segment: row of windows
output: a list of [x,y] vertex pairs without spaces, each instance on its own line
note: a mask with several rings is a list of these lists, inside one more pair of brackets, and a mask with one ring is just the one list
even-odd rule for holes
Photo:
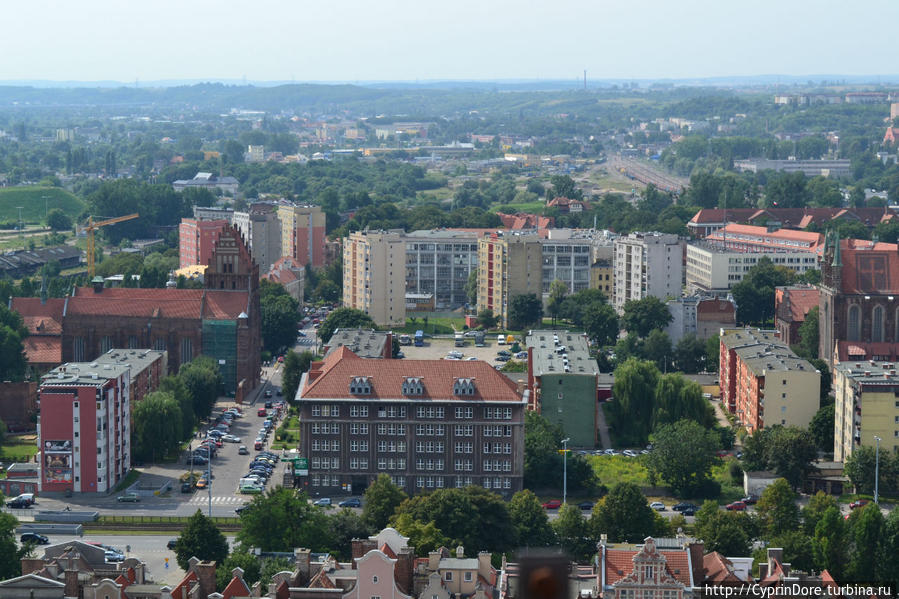
[[377,464],[378,470],[406,470],[406,458],[378,458]]
[[511,420],[512,416],[512,407],[500,408],[485,407],[484,410],[484,417],[487,419],[498,419]]
[[444,453],[444,443],[441,441],[435,442],[431,441],[425,442],[420,441],[416,443],[416,452],[421,453]]
[[382,440],[378,442],[377,448],[379,453],[383,453],[390,452],[390,453],[405,452],[406,450],[406,441],[386,441]]
[[444,460],[440,459],[426,459],[419,458],[416,462],[416,467],[418,471],[425,470],[431,471],[433,470],[442,471],[444,468]]
[[508,455],[511,454],[511,443],[502,443],[496,442],[492,443],[488,442],[484,442],[482,448],[484,454],[504,454]]
[[312,451],[326,451],[324,452],[332,451],[336,452],[340,451],[340,444],[339,440],[335,440],[331,441],[327,440],[320,440],[316,439],[312,441]]
[[313,423],[311,426],[311,434],[340,434],[340,428],[339,424],[335,423]]
[[[486,425],[480,428],[484,437],[512,437],[512,425]],[[415,431],[417,436],[429,436],[444,437],[446,433],[446,425],[421,424],[416,426]],[[406,424],[395,424],[379,423],[376,430],[378,435],[395,436],[405,436],[407,432]],[[341,430],[339,423],[311,423],[311,434],[340,434]],[[456,437],[470,437],[474,435],[475,427],[471,425],[454,425],[452,430]],[[365,423],[351,423],[349,429],[350,435],[369,435],[369,425]]]
[[[340,406],[336,404],[313,404],[311,410],[311,416],[316,417],[340,417]],[[418,406],[416,412],[417,418],[438,419],[445,419],[445,407],[439,406]],[[488,407],[484,409],[484,419],[499,419],[512,420],[512,407]],[[378,409],[378,417],[401,418],[406,416],[406,408],[402,406],[389,406]],[[350,405],[349,410],[350,417],[368,418],[369,414],[369,405]],[[474,417],[473,407],[456,407],[454,414],[457,419],[470,419]]]

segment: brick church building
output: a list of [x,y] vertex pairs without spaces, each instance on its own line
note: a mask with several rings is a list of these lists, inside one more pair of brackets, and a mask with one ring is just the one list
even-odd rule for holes
[[819,354],[831,367],[835,361],[860,360],[895,360],[899,346],[899,246],[895,244],[853,239],[840,240],[835,233],[828,233],[825,242],[824,256],[821,263],[822,279],[820,284],[819,323]]
[[[146,348],[168,351],[169,373],[176,373],[181,365],[202,354],[215,359],[223,376],[226,392],[239,397],[259,384],[261,341],[261,322],[258,268],[238,230],[230,225],[224,227],[214,247],[206,272],[204,289],[177,289],[172,282],[166,289],[104,288],[102,282],[96,282],[92,288],[75,288],[71,295],[62,299],[60,345],[62,362],[88,362],[113,348]],[[41,298],[12,298],[11,308],[30,318],[53,317],[55,304],[41,302]]]

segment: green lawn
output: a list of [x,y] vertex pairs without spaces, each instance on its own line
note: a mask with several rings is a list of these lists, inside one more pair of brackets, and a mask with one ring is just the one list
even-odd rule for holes
[[22,218],[27,223],[44,223],[45,211],[59,208],[75,221],[87,206],[84,201],[64,189],[53,187],[11,187],[0,189],[0,221],[16,222],[19,218],[18,206],[22,206]]
[[511,213],[512,214],[519,212],[527,213],[542,214],[546,204],[542,201],[535,201],[533,202],[501,204],[493,204],[489,209],[490,212],[502,212],[507,214]]
[[422,317],[414,317],[417,319],[413,322],[411,318],[407,318],[405,326],[401,327],[392,327],[393,331],[399,333],[414,334],[417,330],[421,330],[428,334],[451,334],[456,330],[461,331],[465,321],[463,317],[456,318],[440,317],[429,317],[426,325]]
[[633,483],[641,487],[649,486],[648,472],[639,458],[632,458],[625,456],[585,456],[596,474],[600,483],[610,488],[621,482]]
[[19,461],[28,461],[37,453],[38,449],[36,442],[33,437],[29,438],[11,436],[6,438],[6,443],[0,447],[0,459],[4,460]]

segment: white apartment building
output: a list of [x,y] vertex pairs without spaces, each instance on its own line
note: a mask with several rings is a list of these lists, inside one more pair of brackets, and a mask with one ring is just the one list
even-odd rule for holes
[[232,222],[246,240],[254,261],[260,268],[260,272],[268,272],[273,264],[278,261],[281,256],[281,225],[278,215],[276,206],[271,204],[252,204],[247,212],[235,211],[232,216]]
[[776,265],[784,266],[798,273],[817,268],[818,264],[817,254],[808,251],[760,249],[749,251],[741,251],[733,249],[725,249],[719,244],[703,241],[687,245],[686,266],[686,285],[688,293],[705,293],[718,294],[725,293],[742,280],[753,266],[766,256]]
[[483,236],[484,231],[474,231],[446,229],[415,231],[404,235],[405,247],[405,292],[412,294],[434,294],[435,309],[443,310],[455,309],[468,303],[465,289],[470,273],[477,268],[477,259],[478,238]]
[[403,231],[399,230],[372,232],[354,232],[343,240],[343,306],[366,312],[379,326],[401,325],[405,323],[405,281],[406,247]]
[[632,233],[625,237],[620,237],[614,241],[614,306],[620,313],[628,300],[638,300],[652,296],[662,299],[681,296],[683,277],[683,256],[682,243],[676,235],[654,232],[650,233]]
[[542,252],[542,290],[544,302],[548,299],[551,283],[558,280],[566,284],[569,293],[575,293],[589,287],[592,262],[592,242],[588,239],[576,239],[558,240],[547,239],[541,240]]

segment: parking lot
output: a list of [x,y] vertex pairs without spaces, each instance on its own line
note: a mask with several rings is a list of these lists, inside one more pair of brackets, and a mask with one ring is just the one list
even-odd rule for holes
[[498,351],[504,349],[509,350],[509,345],[497,345],[497,334],[485,337],[485,347],[475,347],[473,338],[465,338],[465,347],[456,347],[453,338],[425,338],[424,346],[418,347],[413,345],[401,346],[401,350],[407,359],[419,360],[426,359],[441,359],[447,356],[448,352],[455,350],[463,353],[463,359],[472,356],[485,361],[493,365],[501,364],[495,360]]

